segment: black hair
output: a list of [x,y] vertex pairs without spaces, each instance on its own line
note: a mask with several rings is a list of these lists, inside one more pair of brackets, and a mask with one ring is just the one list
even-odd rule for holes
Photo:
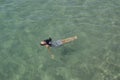
[[48,43],[52,41],[51,37],[48,38],[50,39],[42,40],[46,43],[44,44],[42,44],[40,43],[41,46],[50,45],[50,46],[52,45]]

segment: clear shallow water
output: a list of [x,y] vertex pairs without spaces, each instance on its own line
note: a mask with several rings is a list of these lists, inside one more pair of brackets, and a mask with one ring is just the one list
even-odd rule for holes
[[[0,0],[0,79],[3,80],[120,80],[120,21],[119,23],[120,17],[120,0]],[[43,47],[39,46],[39,42],[44,39],[48,38],[50,36],[55,40],[70,37],[75,35],[78,35],[78,40],[65,45],[58,48],[52,48],[52,52],[53,52],[55,56],[55,60],[51,59],[47,50]]]

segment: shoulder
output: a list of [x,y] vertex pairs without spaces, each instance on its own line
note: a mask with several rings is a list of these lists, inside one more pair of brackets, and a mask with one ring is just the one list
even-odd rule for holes
[[49,45],[45,45],[46,49],[47,48],[51,47]]

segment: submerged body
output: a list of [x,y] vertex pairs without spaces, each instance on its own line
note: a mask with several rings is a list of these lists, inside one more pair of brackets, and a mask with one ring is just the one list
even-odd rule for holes
[[72,37],[60,40],[54,41],[50,38],[42,41],[41,42],[40,44],[43,46],[47,46],[46,45],[50,47],[58,47],[64,44],[75,40],[76,38],[77,40],[77,36],[73,36],[75,37]]
[[[42,46],[46,46],[46,49],[47,47],[50,52],[50,47],[58,47],[64,44],[68,43],[77,39],[77,36],[74,36],[72,37],[60,40],[54,41],[50,38],[45,40],[41,41],[40,45]],[[53,56],[54,58],[54,55],[50,55]]]

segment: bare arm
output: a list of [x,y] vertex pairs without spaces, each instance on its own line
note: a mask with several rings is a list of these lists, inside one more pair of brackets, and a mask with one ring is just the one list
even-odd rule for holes
[[46,49],[47,48],[49,53],[50,53],[52,59],[54,59],[54,56],[50,49],[50,46],[48,45],[46,45]]

